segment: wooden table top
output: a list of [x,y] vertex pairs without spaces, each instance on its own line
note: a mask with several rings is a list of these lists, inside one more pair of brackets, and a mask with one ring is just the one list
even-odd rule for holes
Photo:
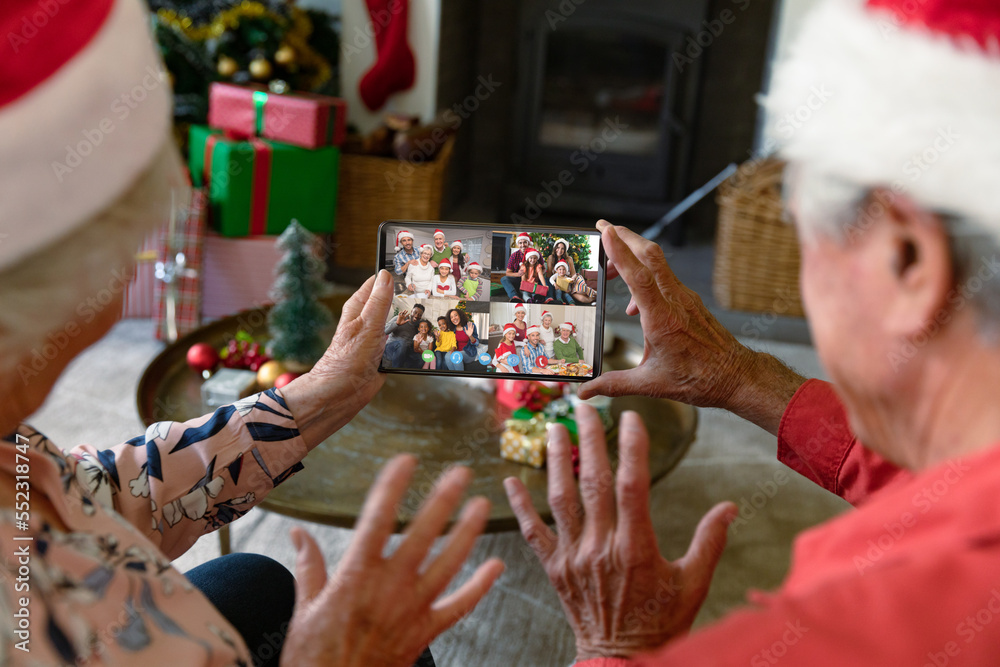
[[[419,464],[411,489],[399,509],[399,528],[410,519],[440,473],[450,465],[468,465],[476,474],[469,493],[489,498],[493,505],[487,533],[518,529],[504,492],[501,480],[511,475],[522,479],[544,519],[550,518],[546,494],[546,471],[501,459],[499,439],[508,410],[496,404],[493,392],[483,391],[493,380],[469,380],[388,374],[385,386],[355,419],[312,451],[303,462],[306,468],[273,490],[261,504],[264,509],[329,525],[352,528],[377,471],[395,454],[405,452],[418,456]],[[256,336],[266,334],[265,308],[220,320],[191,333],[165,348],[148,366],[140,381],[137,393],[138,412],[145,425],[164,420],[185,421],[209,412],[202,407],[200,393],[201,377],[186,365],[186,350],[197,341],[220,346],[241,327]],[[653,483],[665,476],[683,457],[694,438],[698,415],[693,407],[671,401],[641,397],[614,398],[611,409],[616,420],[623,410],[635,410],[643,416],[651,436],[650,466]],[[604,357],[605,370],[630,368],[641,360],[642,350],[620,339],[614,339]],[[331,297],[329,305],[338,314],[346,296]],[[612,446],[612,463],[618,463]]]

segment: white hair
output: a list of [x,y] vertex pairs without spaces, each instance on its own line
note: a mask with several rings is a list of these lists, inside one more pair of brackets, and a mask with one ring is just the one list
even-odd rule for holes
[[21,375],[18,369],[39,354],[44,361],[52,355],[52,346],[61,347],[60,341],[81,334],[105,307],[120,308],[120,300],[116,298],[134,272],[135,255],[142,239],[155,225],[164,221],[170,207],[170,185],[180,183],[181,164],[177,149],[171,138],[167,138],[157,156],[150,165],[116,201],[64,237],[0,272],[0,372],[9,377]]

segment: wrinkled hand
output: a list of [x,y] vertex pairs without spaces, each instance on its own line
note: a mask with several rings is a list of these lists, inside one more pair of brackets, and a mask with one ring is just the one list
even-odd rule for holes
[[626,313],[631,315],[639,314],[644,338],[644,352],[641,363],[634,369],[605,373],[580,387],[580,397],[638,395],[667,398],[702,407],[719,407],[731,410],[775,434],[788,401],[805,379],[791,371],[772,356],[752,351],[743,345],[709,312],[698,295],[680,282],[672,272],[659,245],[640,236],[623,227],[616,227],[602,220],[597,223],[608,258],[608,279],[621,276],[632,294]]
[[425,563],[429,551],[459,504],[472,476],[467,468],[455,467],[445,472],[404,533],[404,539],[392,555],[384,557],[383,550],[396,522],[396,508],[413,476],[417,461],[410,455],[400,455],[391,460],[380,473],[365,502],[352,542],[332,578],[327,579],[324,560],[315,541],[303,529],[293,528],[292,537],[297,549],[295,609],[281,655],[282,667],[369,667],[411,667],[423,649],[439,634],[459,621],[484,597],[504,568],[498,559],[487,560],[458,590],[438,599],[463,564],[486,523],[491,505],[485,498],[473,498],[464,507],[439,554]]
[[313,447],[350,421],[374,396],[384,384],[384,375],[377,371],[385,346],[384,326],[389,313],[393,292],[391,275],[384,270],[371,277],[344,304],[335,335],[324,354],[311,370],[279,390],[285,399],[307,445]]
[[601,420],[591,406],[581,405],[576,412],[580,446],[580,493],[573,479],[569,435],[562,425],[550,428],[548,452],[548,497],[557,528],[557,534],[542,522],[523,483],[515,478],[505,479],[505,488],[524,537],[540,559],[561,600],[576,637],[577,661],[598,657],[627,657],[661,646],[670,639],[687,632],[708,591],[710,580],[726,543],[726,529],[738,510],[732,503],[719,503],[700,521],[687,554],[677,561],[667,561],[659,552],[649,509],[648,435],[639,415],[627,411],[621,416],[619,444],[620,460],[617,479],[611,473]]

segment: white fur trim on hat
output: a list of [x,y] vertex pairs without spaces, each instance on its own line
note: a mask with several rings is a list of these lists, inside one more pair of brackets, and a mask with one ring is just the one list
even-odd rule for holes
[[458,239],[450,244],[450,247],[454,248],[456,246],[461,249],[463,248],[463,244]]
[[533,248],[529,248],[525,250],[524,256],[525,260],[532,256],[540,259],[540,255],[539,251]]
[[541,328],[537,325],[531,325],[527,327],[526,331],[526,335],[529,335],[533,333],[539,333],[540,335]]
[[560,266],[566,269],[566,271],[569,271],[569,266],[567,262],[563,260],[559,260],[561,261],[556,262],[553,268],[554,269],[556,269],[560,267]]
[[507,332],[507,331],[512,330],[516,333],[517,331],[517,327],[512,323],[508,323],[504,325],[503,330],[503,332],[504,336]]
[[410,232],[406,230],[401,230],[397,233],[396,238],[395,251],[398,252],[401,247],[401,241],[406,238],[413,240],[414,238]]
[[515,243],[522,238],[525,238],[529,243],[531,242],[531,238],[529,234],[525,232],[522,232],[517,235],[515,239]]
[[[0,235],[0,268],[6,267],[71,232],[120,197],[149,165],[168,139],[171,125],[171,91],[149,31],[148,12],[141,0],[117,0],[102,26],[87,45],[46,80],[0,110]],[[44,39],[41,28],[35,39]]]
[[571,335],[575,329],[575,326],[570,322],[565,322],[560,325],[560,328],[569,328]]
[[446,266],[450,269],[453,268],[452,265],[451,261],[448,260],[450,259],[444,258],[438,262],[438,269],[442,266]]
[[470,271],[475,270],[482,272],[482,267],[479,263],[475,262],[472,262],[467,266],[466,271]]
[[541,319],[543,319],[547,316],[552,317],[552,315],[549,311],[545,310],[543,310],[541,314]]
[[517,304],[513,310],[514,314],[520,311],[527,313],[527,310],[524,304]]
[[552,247],[554,252],[556,245],[560,243],[564,244],[567,255],[569,253],[571,246],[567,240],[563,238],[557,238],[553,243]]
[[957,214],[972,219],[1000,236],[1000,47],[988,54],[974,42],[959,44],[954,38],[912,26],[900,26],[890,12],[866,9],[859,0],[826,0],[806,19],[789,58],[776,66],[769,92],[761,102],[769,110],[781,157],[810,169],[863,187],[887,186],[897,193],[905,192],[924,209]]
[[420,245],[418,249],[421,254],[425,250],[423,249],[428,249],[432,251],[432,253],[434,249],[432,245],[424,243]]
[[436,229],[433,235],[433,238],[438,238],[436,237],[441,236],[443,238],[445,237],[445,233],[441,230],[440,229]]

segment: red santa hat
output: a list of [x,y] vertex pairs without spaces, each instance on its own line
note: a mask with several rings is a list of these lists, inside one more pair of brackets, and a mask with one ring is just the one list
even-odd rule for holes
[[430,250],[433,252],[434,248],[429,244],[424,243],[420,245],[418,249],[421,254],[422,254],[425,249]]
[[772,133],[779,143],[781,156],[832,177],[864,187],[884,186],[905,193],[926,210],[954,213],[977,222],[1000,236],[1000,45],[1000,2],[983,0],[825,0],[806,19],[788,58],[777,65],[764,104],[770,112]]
[[463,249],[463,244],[458,239],[450,244],[450,247],[455,248],[453,247],[458,247],[459,249]]
[[533,248],[527,248],[524,252],[525,261],[526,260],[533,256],[540,259],[540,254],[538,250]]
[[543,310],[541,314],[541,319],[543,319],[547,316],[552,317],[551,313],[549,311],[545,310]]
[[562,329],[567,329],[569,330],[571,334],[575,332],[575,327],[573,323],[569,322],[565,322],[560,325],[561,330]]
[[562,238],[557,238],[553,243],[552,247],[554,252],[555,246],[561,243],[565,246],[564,247],[566,252],[568,253],[571,247],[569,243],[566,239]]
[[517,331],[517,327],[512,323],[508,323],[504,325],[503,330],[503,335],[505,336],[508,331],[513,331],[516,335]]
[[515,314],[520,311],[523,312],[527,313],[527,309],[525,305],[523,304],[518,304],[514,307],[513,311]]
[[405,230],[400,230],[396,236],[395,250],[398,252],[401,247],[401,240],[408,238],[412,240],[414,239],[413,235],[409,231]]
[[515,239],[515,244],[523,238],[523,239],[527,240],[529,244],[531,243],[531,239],[529,234],[525,232],[521,232],[523,233],[518,234]]
[[569,266],[567,262],[563,260],[559,260],[561,261],[556,262],[553,268],[557,270],[560,266],[564,268],[568,273],[569,269]]
[[445,238],[445,234],[442,230],[438,229],[437,228],[434,232],[433,237],[436,239],[439,235],[442,239]]
[[438,262],[438,269],[442,266],[446,266],[450,269],[454,268],[453,267],[452,264],[449,259],[445,258]]
[[529,335],[533,333],[539,333],[540,335],[541,330],[539,326],[537,325],[530,325],[526,330],[526,335]]
[[474,270],[482,272],[482,266],[476,262],[471,262],[467,267],[467,272],[470,272]]
[[4,0],[0,5],[0,136],[3,140],[0,159],[0,269],[69,234],[119,198],[158,155],[169,135],[171,124],[171,88],[150,35],[148,14],[141,0],[92,0],[88,2],[39,2],[35,0]]

